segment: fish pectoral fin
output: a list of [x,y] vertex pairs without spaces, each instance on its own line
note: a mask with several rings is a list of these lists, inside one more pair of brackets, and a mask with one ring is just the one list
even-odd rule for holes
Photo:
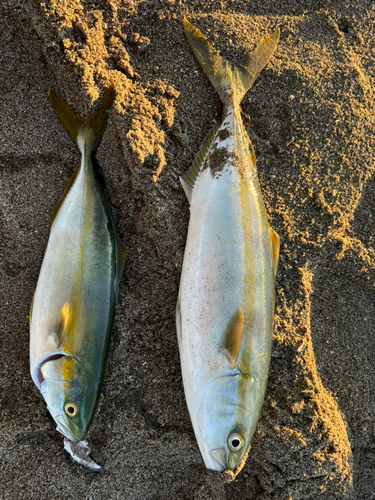
[[66,335],[66,331],[68,326],[69,318],[69,313],[70,309],[69,304],[68,302],[65,302],[60,312],[60,314],[56,324],[56,326],[53,332],[56,338],[56,345],[61,346],[63,342]]
[[269,234],[271,246],[272,261],[274,276],[275,280],[276,278],[277,271],[278,265],[279,256],[280,244],[280,238],[278,234],[271,228],[269,226]]
[[224,332],[220,343],[219,348],[223,350],[232,368],[234,369],[236,365],[238,356],[240,352],[242,343],[243,333],[243,326],[244,320],[242,308],[239,306],[235,313],[231,317]]
[[210,149],[212,143],[216,136],[218,130],[220,126],[220,123],[217,123],[209,132],[206,137],[202,144],[200,149],[192,165],[189,169],[184,176],[180,177],[180,181],[188,199],[189,203],[191,203],[192,195],[196,180],[202,168],[203,164]]

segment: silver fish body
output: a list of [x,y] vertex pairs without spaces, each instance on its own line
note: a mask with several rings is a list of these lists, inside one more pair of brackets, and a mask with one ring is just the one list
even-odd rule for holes
[[70,135],[77,143],[82,155],[81,161],[54,213],[51,230],[30,313],[30,367],[32,379],[42,394],[59,431],[66,437],[65,447],[76,460],[94,469],[100,468],[88,457],[89,449],[83,439],[94,417],[102,386],[119,285],[124,266],[125,250],[117,235],[107,198],[92,155],[99,141],[106,124],[106,110],[113,102],[114,88],[110,87],[106,92],[104,102],[97,112],[85,119],[80,118],[54,93],[50,92],[51,103]]
[[[195,163],[182,181],[190,202],[190,218],[177,307],[176,320],[184,388],[190,415],[201,453],[207,467],[218,471],[238,469],[246,456],[260,413],[266,388],[271,350],[275,292],[275,276],[278,252],[278,237],[269,227],[256,170],[254,152],[243,124],[238,100],[234,98],[236,87],[226,71],[221,79],[227,86],[222,98],[224,107],[221,124],[212,130],[204,143]],[[211,81],[215,78],[206,65],[207,52],[213,49],[199,32],[185,20],[185,28],[189,42]],[[276,45],[275,38],[268,42]]]

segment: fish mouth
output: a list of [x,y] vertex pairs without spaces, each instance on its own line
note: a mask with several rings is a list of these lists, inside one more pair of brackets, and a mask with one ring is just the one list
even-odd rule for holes
[[57,424],[57,431],[64,435],[65,437],[74,443],[76,443],[80,441],[80,439],[76,437],[69,427],[67,426],[63,420],[63,415],[57,415],[53,418]]
[[213,458],[213,467],[209,467],[215,470],[219,471],[221,472],[227,469],[226,460],[226,453],[224,448],[216,448],[218,449],[211,450],[210,453],[210,457]]

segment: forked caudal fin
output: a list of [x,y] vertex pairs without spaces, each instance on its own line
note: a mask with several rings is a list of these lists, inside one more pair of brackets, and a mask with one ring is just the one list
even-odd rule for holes
[[233,98],[236,104],[240,104],[245,94],[250,88],[262,69],[265,67],[275,50],[279,39],[280,30],[278,29],[270,36],[262,41],[254,51],[239,60],[233,65],[220,56],[219,52],[215,50],[199,30],[192,26],[188,20],[184,18],[184,23],[185,33],[189,43],[196,57],[207,76],[217,91],[223,103],[230,102]]
[[[72,110],[68,104],[64,101],[50,88],[48,95],[51,105],[66,130],[72,139],[78,146],[83,156],[85,150],[90,153],[96,150],[104,132],[107,121],[107,115],[106,111],[110,108],[114,101],[115,95],[115,87],[113,82],[105,89],[102,102],[98,108],[90,115],[86,117],[80,117]],[[52,216],[52,224],[53,224],[59,211],[61,206],[74,183],[77,176],[80,170],[80,164],[73,174],[61,198],[58,202]]]
[[49,90],[48,97],[53,108],[64,127],[72,139],[78,146],[82,153],[86,145],[93,152],[97,147],[103,134],[107,121],[107,115],[106,111],[110,108],[113,103],[115,96],[115,87],[112,82],[105,90],[102,102],[95,112],[84,118],[80,117],[51,89]]

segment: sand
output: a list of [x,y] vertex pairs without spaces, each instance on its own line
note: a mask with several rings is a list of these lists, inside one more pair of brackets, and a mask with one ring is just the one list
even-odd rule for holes
[[[373,235],[375,212],[374,98],[375,10],[372,2],[265,0],[244,1],[114,0],[3,0],[0,7],[0,397],[0,499],[30,499],[224,500],[375,499],[375,313],[375,257]],[[264,407],[244,469],[233,482],[205,469],[196,444],[183,393],[174,320],[174,313],[190,210],[178,177],[186,172],[212,124],[220,119],[221,102],[191,52],[183,33],[182,19],[185,14],[230,61],[241,57],[278,26],[282,30],[278,50],[242,102],[243,111],[250,116],[249,134],[254,146],[261,185],[271,225],[281,236],[272,363]],[[97,158],[102,167],[118,229],[128,251],[99,411],[87,437],[102,471],[95,473],[73,462],[66,452],[41,395],[30,380],[28,358],[28,313],[49,233],[51,215],[79,160],[79,153],[49,106],[46,90],[52,86],[79,114],[89,113],[110,81],[115,81],[117,96]]]

